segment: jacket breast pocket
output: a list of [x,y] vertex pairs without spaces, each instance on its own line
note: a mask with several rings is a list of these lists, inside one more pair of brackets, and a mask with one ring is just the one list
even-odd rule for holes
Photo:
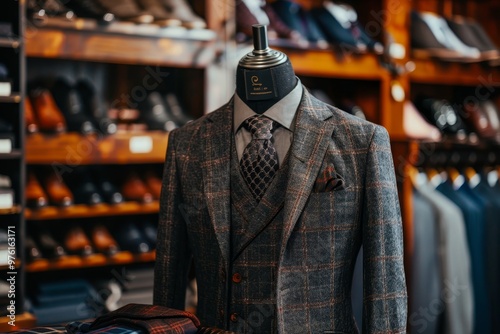
[[358,200],[358,193],[356,189],[350,188],[337,190],[327,192],[311,193],[307,203],[301,216],[302,228],[323,228],[328,226],[333,228],[346,227],[353,224],[356,221],[360,211],[360,204]]

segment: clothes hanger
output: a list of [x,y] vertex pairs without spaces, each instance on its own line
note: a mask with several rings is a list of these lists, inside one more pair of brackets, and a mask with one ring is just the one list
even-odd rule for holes
[[473,167],[466,167],[464,171],[464,173],[465,177],[468,182],[469,186],[473,189],[474,188],[479,184],[481,179],[480,176]]
[[446,171],[449,178],[452,183],[454,189],[456,190],[462,186],[465,181],[465,179],[463,175],[459,172],[457,168],[453,167],[448,167]]

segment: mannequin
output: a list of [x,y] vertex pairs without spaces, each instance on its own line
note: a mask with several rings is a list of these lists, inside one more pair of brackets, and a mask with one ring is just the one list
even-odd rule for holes
[[[264,25],[253,25],[254,46],[254,50],[241,59],[237,68],[236,85],[236,93],[255,113],[262,114],[293,90],[297,83],[294,71],[290,62],[285,54],[268,48],[267,33],[267,27]],[[260,89],[265,87],[270,94],[250,95],[254,89]],[[252,77],[254,81],[259,78],[257,82],[252,82]]]
[[[170,133],[163,178],[155,273],[154,304],[184,310],[187,272],[192,260],[196,269],[198,292],[197,315],[204,326],[213,326],[237,333],[280,334],[327,333],[359,333],[353,315],[350,295],[354,265],[362,242],[364,246],[364,333],[405,333],[407,314],[406,290],[403,261],[402,227],[394,172],[388,133],[382,127],[350,115],[315,98],[301,86],[286,55],[268,48],[265,26],[253,26],[255,50],[241,59],[237,71],[237,86],[234,98],[216,110]],[[256,168],[251,169],[249,145],[258,152]],[[271,129],[269,119],[280,124]],[[275,152],[281,160],[276,168]],[[242,158],[237,157],[241,148]]]

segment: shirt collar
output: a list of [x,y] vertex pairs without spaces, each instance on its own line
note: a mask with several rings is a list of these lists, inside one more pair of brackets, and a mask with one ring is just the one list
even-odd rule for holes
[[[279,123],[283,127],[293,132],[293,120],[301,100],[303,91],[302,85],[299,79],[297,77],[297,82],[295,87],[292,91],[279,101],[263,113],[263,115]],[[235,92],[234,97],[234,115],[233,119],[234,131],[236,133],[244,121],[250,117],[259,114],[255,113]]]

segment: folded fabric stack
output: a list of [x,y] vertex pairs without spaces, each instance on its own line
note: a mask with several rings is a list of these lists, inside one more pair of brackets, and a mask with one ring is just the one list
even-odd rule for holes
[[30,311],[36,316],[38,325],[58,324],[78,320],[97,317],[99,309],[95,307],[95,302],[98,298],[97,293],[90,283],[84,280],[76,279],[63,281],[43,283],[38,284],[37,288],[32,300],[32,305]]

